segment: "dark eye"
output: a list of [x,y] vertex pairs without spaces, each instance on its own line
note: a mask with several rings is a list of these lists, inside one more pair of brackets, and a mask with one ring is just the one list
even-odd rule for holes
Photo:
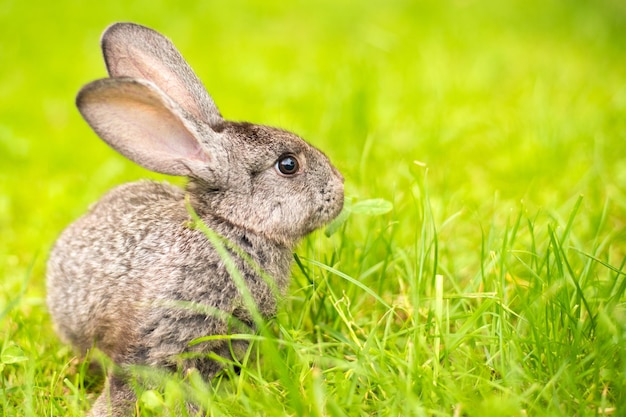
[[299,168],[299,163],[295,156],[289,154],[281,157],[276,163],[276,167],[281,174],[289,176],[294,174],[298,172]]

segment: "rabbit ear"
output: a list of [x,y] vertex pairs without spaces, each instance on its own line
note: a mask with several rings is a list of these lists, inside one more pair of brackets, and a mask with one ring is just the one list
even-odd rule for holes
[[106,29],[102,36],[101,44],[107,69],[111,77],[126,77],[150,80],[168,95],[185,110],[197,118],[212,126],[220,123],[223,119],[213,100],[210,96],[201,82],[170,40],[153,30],[133,23],[116,23]]
[[84,118],[101,138],[124,156],[144,167],[153,171],[171,175],[185,176],[192,175],[202,178],[211,177],[211,164],[214,159],[198,140],[200,136],[194,123],[185,119],[184,113],[176,103],[149,81],[124,78],[98,80],[84,86],[79,93],[76,100],[77,106]]

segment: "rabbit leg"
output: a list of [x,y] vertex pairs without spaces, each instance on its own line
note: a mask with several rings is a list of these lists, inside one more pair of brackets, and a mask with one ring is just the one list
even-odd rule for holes
[[104,390],[97,399],[88,415],[90,417],[125,417],[134,416],[134,411],[136,400],[136,395],[132,387],[119,376],[110,374],[107,378]]

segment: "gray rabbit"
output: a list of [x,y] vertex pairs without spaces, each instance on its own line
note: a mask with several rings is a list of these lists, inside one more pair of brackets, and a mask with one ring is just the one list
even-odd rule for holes
[[[221,339],[192,345],[188,342],[205,335],[221,335],[229,333],[229,316],[254,328],[252,315],[224,260],[204,233],[193,226],[189,206],[210,229],[241,250],[230,249],[231,257],[263,317],[268,318],[276,313],[276,290],[286,291],[294,246],[302,237],[336,217],[343,206],[343,178],[324,154],[292,133],[272,127],[224,120],[201,82],[169,40],[149,28],[129,23],[116,23],[103,32],[102,49],[110,77],[87,84],[77,95],[77,106],[86,121],[105,142],[132,161],[154,172],[189,177],[186,190],[162,182],[142,181],[125,184],[110,191],[85,214],[62,233],[51,251],[47,271],[47,301],[56,329],[63,340],[75,346],[82,355],[94,345],[121,367],[140,364],[179,372],[196,368],[209,380],[220,368],[219,362],[208,359],[210,353],[230,358],[233,347]],[[123,416],[132,413],[135,395],[123,372],[109,374],[106,388],[92,408],[92,416]],[[246,349],[245,342],[233,342],[235,353]],[[258,269],[274,279],[274,286]]]

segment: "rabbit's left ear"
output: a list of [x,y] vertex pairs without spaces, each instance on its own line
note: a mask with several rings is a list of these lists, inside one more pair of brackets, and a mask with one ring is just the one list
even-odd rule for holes
[[150,170],[170,175],[200,177],[212,183],[217,181],[215,168],[221,155],[221,149],[216,140],[206,145],[199,138],[203,136],[194,122],[186,118],[186,113],[169,97],[149,81],[124,78],[109,78],[92,82],[81,89],[77,97],[77,105],[84,118],[101,138],[120,153],[129,159]]
[[143,26],[131,23],[116,23],[107,28],[102,36],[101,45],[108,72],[111,77],[126,77],[149,80],[169,96],[181,107],[197,119],[206,123],[210,126],[219,125],[223,120],[221,115],[214,102],[199,79],[170,40],[153,30]]

